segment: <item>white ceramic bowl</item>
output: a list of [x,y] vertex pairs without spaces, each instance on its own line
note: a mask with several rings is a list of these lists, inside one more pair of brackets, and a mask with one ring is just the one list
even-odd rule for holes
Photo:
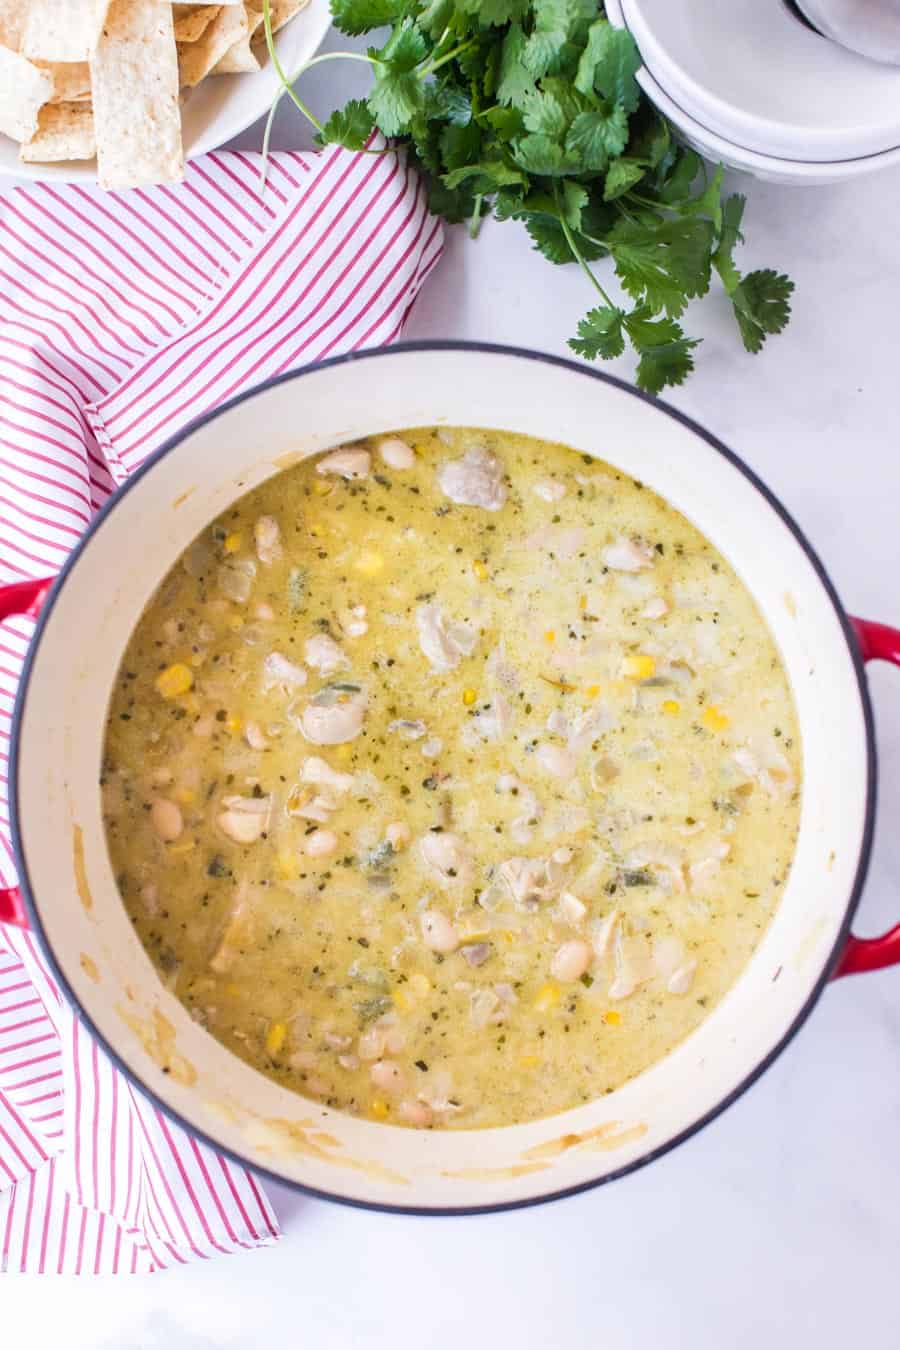
[[[191,91],[182,109],[183,139],[186,159],[191,159],[225,144],[267,113],[280,86],[272,64],[269,60],[258,73],[209,77]],[[310,0],[309,4],[275,36],[275,42],[282,66],[289,75],[315,54],[331,26],[330,0]],[[0,176],[42,181],[96,183],[96,163],[71,162],[55,164],[21,163],[17,143],[0,134]]]
[[683,0],[619,0],[624,22],[633,35],[649,73],[686,112],[723,139],[755,152],[784,159],[829,163],[873,156],[900,146],[900,68],[874,62],[813,31],[781,0]]
[[[415,1212],[446,1213],[514,1206],[578,1191],[650,1162],[720,1112],[759,1075],[804,1020],[839,959],[847,971],[900,960],[900,928],[879,943],[847,938],[868,861],[873,825],[875,770],[871,709],[857,640],[821,565],[783,508],[733,454],[687,418],[619,381],[574,362],[503,348],[435,342],[351,355],[273,380],[198,421],[155,454],[112,499],[79,544],[42,609],[16,702],[9,786],[18,865],[27,912],[68,997],[115,1059],[162,1107],[218,1147],[276,1178],[343,1201]],[[121,903],[105,842],[98,785],[106,710],[122,650],[159,580],[197,533],[237,498],[284,467],[285,456],[305,457],[337,443],[399,427],[444,423],[506,429],[566,443],[582,453],[603,457],[664,495],[727,556],[754,596],[780,648],[795,693],[803,745],[804,789],[797,853],[779,909],[739,982],[703,1024],[669,1056],[612,1094],[549,1119],[498,1129],[416,1132],[345,1115],[299,1097],[251,1068],[209,1035],[162,985]],[[900,634],[870,626],[860,632],[871,653],[900,658]],[[0,616],[28,603],[22,586],[0,595]]]
[[[828,162],[785,158],[750,150],[713,131],[681,106],[650,72],[645,64],[637,73],[636,79],[647,97],[672,124],[681,140],[706,159],[749,174],[758,179],[790,186],[812,186],[844,181],[900,165],[900,146],[877,154]],[[606,0],[605,8],[611,23],[617,27],[626,27],[620,0]]]

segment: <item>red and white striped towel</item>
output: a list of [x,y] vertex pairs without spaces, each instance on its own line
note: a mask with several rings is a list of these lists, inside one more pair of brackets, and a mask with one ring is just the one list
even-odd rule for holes
[[[394,341],[443,244],[440,223],[429,216],[419,181],[398,154],[353,154],[332,148],[317,155],[279,153],[271,157],[266,191],[259,194],[259,157],[230,152],[194,160],[182,185],[111,195],[74,185],[15,188],[0,203],[0,583],[54,574],[102,501],[164,438],[243,387],[324,356]],[[32,937],[0,926],[0,1269],[33,1272],[143,1272],[275,1240],[278,1222],[257,1181],[168,1121],[115,1069],[61,999]],[[0,884],[15,884],[5,791],[14,688],[34,623],[16,618],[0,625]]]

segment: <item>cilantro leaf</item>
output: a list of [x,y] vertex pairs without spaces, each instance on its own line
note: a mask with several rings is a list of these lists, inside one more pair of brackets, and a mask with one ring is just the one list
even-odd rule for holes
[[580,58],[574,83],[579,92],[587,95],[596,90],[611,102],[621,104],[626,113],[636,111],[640,100],[640,89],[634,77],[641,64],[641,58],[633,38],[627,30],[615,28],[605,19],[599,19],[588,29],[587,44]]
[[616,224],[610,235],[610,248],[614,258],[616,271],[626,292],[637,300],[646,302],[654,312],[664,309],[672,317],[677,318],[683,313],[688,298],[704,294],[710,285],[710,252],[714,229],[708,220],[695,218],[663,220],[657,223],[623,220]]
[[568,120],[560,102],[552,92],[543,92],[536,90],[524,100],[523,117],[525,128],[531,132],[545,135],[555,140],[561,139],[565,134],[568,124]]
[[471,99],[465,91],[452,85],[429,82],[424,87],[425,96],[424,115],[428,120],[445,121],[454,126],[466,126],[471,122],[472,116]]
[[718,234],[722,227],[721,187],[724,171],[723,167],[720,163],[716,168],[712,177],[706,184],[702,192],[683,204],[681,208],[681,215],[697,215],[702,214],[709,215],[712,220],[715,232]]
[[481,147],[481,134],[477,126],[471,123],[464,127],[451,125],[445,128],[438,139],[443,161],[448,170],[456,169],[477,158]]
[[623,317],[622,310],[606,307],[592,309],[578,324],[578,336],[570,340],[568,344],[571,349],[588,360],[609,359],[622,355],[624,351],[624,341],[622,329]]
[[565,43],[574,17],[570,0],[533,0],[534,27],[525,44],[523,58],[526,69],[537,79],[551,70],[561,49]]
[[527,16],[531,0],[457,0],[457,4],[465,13],[476,16],[482,27],[501,27],[512,21],[520,21]]
[[610,202],[621,196],[643,178],[646,169],[639,161],[626,157],[614,159],[607,170],[604,188],[604,200]]
[[790,314],[790,297],[795,286],[789,278],[770,269],[765,269],[748,273],[731,293],[732,303],[745,348],[752,353],[759,352],[767,336],[781,332],[787,324]]
[[557,141],[548,136],[539,134],[527,134],[516,142],[513,153],[517,163],[529,174],[541,177],[559,177],[578,171],[578,166],[571,158],[567,157]]
[[674,165],[669,168],[664,182],[657,189],[661,201],[670,206],[685,201],[689,196],[691,187],[700,169],[701,160],[692,150],[679,150]]
[[396,22],[407,10],[407,0],[331,0],[331,12],[335,26],[345,34],[356,35]]
[[368,107],[376,123],[385,136],[394,137],[408,130],[416,113],[422,110],[424,102],[423,85],[414,73],[393,73],[389,71],[385,74],[378,76],[367,101]]
[[368,55],[386,67],[391,74],[400,74],[412,71],[426,56],[428,49],[427,40],[412,19],[405,18],[394,30],[385,44],[381,49],[370,49]]
[[570,126],[564,147],[571,158],[581,157],[584,170],[600,172],[605,169],[610,159],[621,154],[627,140],[627,118],[621,105],[617,104],[608,114],[598,109],[579,113]]
[[534,80],[524,66],[524,55],[526,40],[524,33],[520,25],[514,23],[510,27],[504,39],[501,51],[499,79],[497,90],[497,97],[500,104],[522,109],[527,99],[535,90]]
[[527,176],[518,169],[502,160],[498,160],[470,163],[453,170],[443,176],[443,181],[448,188],[454,189],[467,182],[471,191],[477,195],[482,195],[495,191],[500,187],[518,185],[527,186]]
[[739,194],[732,194],[723,203],[721,228],[717,247],[712,257],[713,264],[718,272],[726,291],[731,294],[739,284],[741,279],[740,274],[733,261],[733,251],[737,244],[743,240],[740,230],[746,198]]
[[365,103],[360,100],[350,100],[343,108],[335,111],[324,125],[321,133],[317,138],[319,145],[338,144],[350,150],[359,150],[363,149],[373,129],[373,117]]
[[[570,245],[559,219],[547,214],[535,213],[525,215],[525,227],[536,249],[550,262],[560,265],[572,263],[574,259]],[[583,258],[587,261],[592,261],[604,256],[605,250],[586,237],[576,232],[575,237],[576,244]]]
[[484,119],[500,139],[505,142],[513,140],[524,133],[525,128],[523,116],[517,108],[496,107],[488,110],[482,115]]
[[570,180],[565,180],[562,184],[562,213],[569,227],[576,231],[580,231],[582,224],[582,212],[588,203],[589,195],[586,188],[581,185]]
[[641,351],[636,373],[636,381],[639,387],[649,393],[657,394],[666,386],[680,385],[694,369],[692,349],[700,343],[695,339],[689,339],[682,337],[658,346],[646,347]]

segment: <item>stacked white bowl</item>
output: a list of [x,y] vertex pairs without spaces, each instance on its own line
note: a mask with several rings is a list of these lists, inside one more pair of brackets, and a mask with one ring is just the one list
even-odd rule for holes
[[610,0],[605,4],[611,24],[631,30],[645,63],[636,77],[647,96],[677,129],[681,139],[706,158],[771,181],[798,184],[829,183],[900,164],[900,66],[881,63],[856,53],[814,30],[786,0]]

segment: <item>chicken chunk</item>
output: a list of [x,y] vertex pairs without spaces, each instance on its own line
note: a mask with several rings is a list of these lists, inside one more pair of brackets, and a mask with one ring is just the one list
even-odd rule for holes
[[445,463],[438,472],[438,484],[442,492],[456,504],[475,506],[492,512],[500,510],[507,500],[507,489],[503,481],[503,467],[495,455],[485,449],[476,447],[468,450],[461,459]]
[[304,647],[304,659],[306,664],[317,671],[321,675],[326,677],[341,669],[349,668],[351,663],[337,642],[325,633],[318,633],[306,640]]
[[420,646],[434,672],[447,673],[455,668],[463,657],[471,654],[477,641],[476,632],[465,624],[448,621],[438,604],[428,603],[419,606],[415,612]]

